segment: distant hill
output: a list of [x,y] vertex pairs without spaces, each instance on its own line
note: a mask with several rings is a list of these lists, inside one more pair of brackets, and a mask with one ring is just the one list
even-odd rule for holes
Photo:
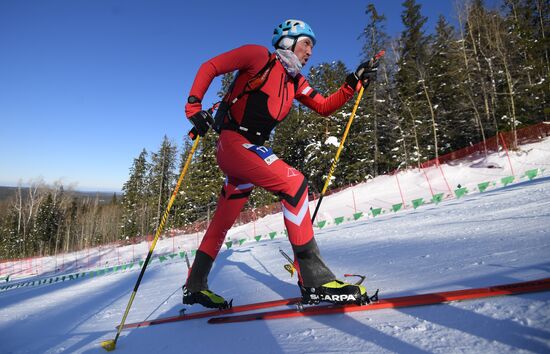
[[[110,203],[115,193],[111,192],[104,192],[82,191],[71,191],[70,193],[77,197],[81,197],[83,198],[87,197],[94,198],[97,196],[99,197],[100,203]],[[12,197],[16,194],[17,187],[0,186],[0,202],[8,199]],[[22,187],[22,192],[24,196],[28,195],[28,187]],[[118,199],[123,195],[120,193],[116,193],[117,199]]]

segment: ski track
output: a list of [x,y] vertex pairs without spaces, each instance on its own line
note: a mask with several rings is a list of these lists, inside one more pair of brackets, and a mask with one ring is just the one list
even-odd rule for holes
[[[341,225],[316,232],[321,253],[338,277],[345,273],[366,273],[368,290],[381,289],[380,297],[479,287],[550,277],[550,176],[478,194],[396,214]],[[550,292],[537,293],[410,308],[235,324],[209,325],[202,319],[123,331],[116,348],[117,353],[367,353],[509,353],[550,353]],[[0,294],[0,353],[104,353],[98,342],[114,337],[137,277],[137,270],[106,276],[7,291]],[[279,254],[278,247],[290,252],[290,245],[283,239],[243,244],[243,247],[221,251],[210,277],[210,288],[227,298],[235,297],[234,305],[300,295],[294,280],[283,268],[284,260]],[[177,314],[181,306],[181,288],[186,276],[185,262],[149,266],[126,323]],[[195,306],[188,311],[200,310]]]

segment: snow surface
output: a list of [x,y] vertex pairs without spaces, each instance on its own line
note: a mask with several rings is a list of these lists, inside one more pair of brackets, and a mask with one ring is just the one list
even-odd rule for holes
[[[448,183],[454,191],[457,183],[473,192],[458,199],[452,198],[438,170],[428,171],[434,192],[445,192],[448,199],[439,204],[432,203],[415,209],[409,207],[396,213],[387,212],[375,218],[371,216],[316,230],[316,236],[323,256],[335,274],[364,273],[368,290],[380,289],[380,297],[418,294],[427,292],[481,287],[550,277],[550,177],[547,172],[550,166],[550,139],[542,142],[525,147],[511,156],[517,183],[503,187],[497,183],[483,193],[474,193],[477,184],[484,181],[497,181],[511,173],[505,154],[495,154],[489,158],[459,162],[443,167]],[[390,352],[411,353],[550,353],[550,292],[537,293],[420,307],[235,324],[209,325],[205,319],[174,323],[123,331],[118,341],[116,353],[350,353]],[[8,290],[0,292],[0,353],[105,353],[98,343],[114,338],[139,272],[135,266],[129,271],[112,273],[102,276]],[[211,289],[227,298],[234,298],[234,305],[299,296],[295,281],[283,268],[284,260],[278,252],[278,247],[290,252],[290,246],[284,237],[279,236],[273,240],[250,241],[222,251],[213,268],[209,281]],[[128,317],[127,323],[177,314],[181,306],[181,288],[187,273],[185,262],[154,262],[149,265]],[[355,207],[350,202],[350,189],[325,198],[319,220],[327,220],[359,210],[368,210],[375,201],[389,205],[401,201],[400,194],[395,192],[395,176],[383,176],[353,188]],[[398,176],[408,205],[413,198],[431,196],[423,171],[410,171]],[[106,260],[132,258],[132,252],[145,254],[148,246],[144,243],[138,247],[104,251],[103,256],[86,260],[87,267],[102,266]],[[277,229],[273,215],[249,225],[234,228],[231,235],[258,234],[260,228]],[[170,239],[159,242],[157,252],[170,251],[176,241]],[[178,241],[178,247],[193,247],[198,240],[183,236]],[[536,179],[519,178],[526,170],[539,168]],[[194,305],[187,312],[203,310]]]

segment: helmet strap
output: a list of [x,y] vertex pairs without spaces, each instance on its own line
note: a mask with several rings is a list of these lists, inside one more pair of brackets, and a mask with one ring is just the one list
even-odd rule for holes
[[294,52],[295,50],[295,48],[298,42],[297,38],[294,38],[294,40],[293,44],[291,48],[291,51]]

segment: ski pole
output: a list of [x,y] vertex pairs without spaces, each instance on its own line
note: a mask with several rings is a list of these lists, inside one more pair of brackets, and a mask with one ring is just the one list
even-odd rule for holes
[[118,327],[117,333],[115,338],[110,340],[102,341],[101,346],[108,351],[112,351],[116,348],[116,344],[124,325],[131,306],[137,292],[147,266],[151,258],[158,239],[162,231],[170,210],[175,200],[177,193],[189,166],[195,151],[201,138],[196,133],[195,127],[189,132],[189,136],[195,141],[188,156],[185,164],[181,172],[178,180],[163,216],[155,234],[154,240],[151,245],[145,261],[142,267],[133,291],[131,295],[121,322]]
[[364,91],[364,87],[361,87],[357,99],[353,108],[352,113],[345,129],[344,134],[337,151],[335,157],[331,166],[319,199],[312,217],[312,224],[314,221],[316,216],[331,179],[336,167],[341,152],[345,141],[354,118],[355,114]]
[[286,253],[281,249],[279,248],[280,253],[284,256],[283,257],[290,263],[284,265],[285,270],[286,270],[291,274],[291,278],[296,271],[296,269],[294,266],[294,262],[287,253]]
[[[341,141],[336,153],[335,157],[331,166],[319,199],[312,217],[312,224],[314,221],[316,216],[333,174],[335,170],[337,164],[346,139],[357,110],[360,101],[362,97],[364,90],[363,85],[360,90],[351,114],[345,129],[344,134]],[[373,66],[385,53],[384,49],[375,55],[371,60]]]

